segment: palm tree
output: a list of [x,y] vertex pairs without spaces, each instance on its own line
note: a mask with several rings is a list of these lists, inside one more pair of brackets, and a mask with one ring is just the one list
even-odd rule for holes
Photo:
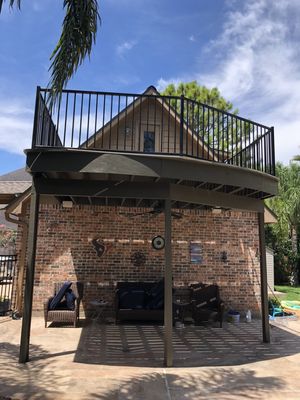
[[[63,0],[63,6],[65,10],[65,15],[62,27],[62,32],[57,44],[50,57],[51,63],[49,69],[51,76],[48,86],[52,89],[52,100],[56,100],[57,96],[66,85],[86,56],[90,56],[92,48],[95,43],[98,24],[101,20],[98,10],[98,0]],[[21,4],[21,0],[9,0],[10,7],[17,6],[20,10]],[[6,0],[0,0],[0,13],[3,5]]]

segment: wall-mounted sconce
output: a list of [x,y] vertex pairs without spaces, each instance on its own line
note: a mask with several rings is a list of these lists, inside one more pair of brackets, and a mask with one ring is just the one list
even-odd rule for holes
[[220,207],[216,207],[212,209],[212,213],[215,214],[221,214],[222,213],[222,209]]
[[255,255],[258,260],[260,257],[260,253],[258,248],[257,247]]
[[226,251],[222,251],[221,254],[221,259],[223,263],[224,261],[224,263],[228,261],[228,255]]
[[72,208],[73,206],[73,202],[71,201],[63,201],[62,203],[62,207],[65,208]]

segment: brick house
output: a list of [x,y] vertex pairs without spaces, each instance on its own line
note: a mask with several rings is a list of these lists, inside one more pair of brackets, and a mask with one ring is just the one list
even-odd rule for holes
[[[267,302],[264,237],[264,210],[263,199],[275,195],[277,190],[277,180],[274,176],[274,133],[273,129],[183,97],[161,96],[154,87],[149,87],[143,95],[95,92],[65,91],[54,110],[47,107],[47,91],[38,87],[32,148],[27,151],[27,170],[32,176],[31,207],[23,207],[22,218],[29,219],[28,262],[20,359],[21,363],[27,361],[31,311],[41,312],[43,301],[53,290],[53,282],[64,280],[81,280],[86,285],[82,311],[87,311],[90,300],[101,297],[108,301],[113,312],[114,287],[118,281],[152,281],[165,277],[165,295],[166,365],[172,365],[170,341],[172,330],[172,287],[185,287],[194,282],[217,283],[227,307],[243,311],[249,308],[255,313],[262,315],[264,340],[268,341]],[[153,249],[152,240],[157,236],[165,237],[165,250]],[[95,240],[102,245],[101,257],[95,250]],[[136,254],[143,256],[143,263],[135,263]],[[19,230],[21,238],[24,225]]]

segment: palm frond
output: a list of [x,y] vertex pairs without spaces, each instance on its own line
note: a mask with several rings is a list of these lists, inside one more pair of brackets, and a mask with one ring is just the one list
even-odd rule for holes
[[[21,5],[21,0],[9,0],[10,6],[12,8],[16,2],[18,8],[20,9]],[[1,12],[3,4],[6,1],[4,0],[0,0],[0,12]]]
[[81,65],[86,56],[90,56],[92,48],[96,40],[96,35],[98,26],[98,22],[102,23],[100,17],[98,10],[98,4],[97,0],[64,0],[64,7],[66,12],[62,27],[62,32],[59,40],[50,58],[52,62],[49,69],[51,72],[51,77],[48,85],[51,89],[51,97],[54,102],[58,95],[76,71],[79,65]]

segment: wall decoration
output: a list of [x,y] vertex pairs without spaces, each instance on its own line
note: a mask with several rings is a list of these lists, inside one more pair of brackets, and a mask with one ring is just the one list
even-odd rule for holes
[[201,243],[195,242],[191,242],[190,245],[190,262],[193,264],[202,264],[203,260],[203,251]]
[[107,249],[103,240],[99,238],[95,238],[92,240],[92,244],[95,250],[98,257],[102,257]]
[[165,239],[161,236],[157,236],[152,239],[152,247],[157,250],[160,250],[164,248],[165,246]]
[[139,251],[135,252],[131,255],[131,262],[132,262],[134,266],[140,266],[144,265],[146,261],[146,257],[145,254]]

